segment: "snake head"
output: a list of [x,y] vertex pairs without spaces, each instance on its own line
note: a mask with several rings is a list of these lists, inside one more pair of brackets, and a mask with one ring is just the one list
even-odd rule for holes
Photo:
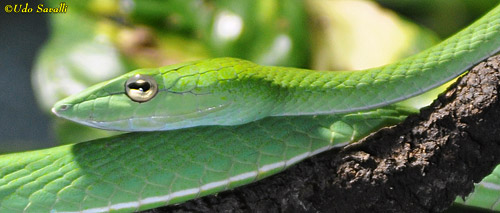
[[254,115],[248,112],[255,108],[247,107],[242,109],[242,103],[251,104],[246,101],[249,97],[241,94],[231,79],[221,81],[220,76],[228,76],[227,72],[232,70],[231,64],[227,65],[216,63],[212,60],[173,65],[156,69],[142,69],[133,71],[111,80],[94,85],[81,92],[66,98],[56,103],[52,110],[56,115],[82,124],[102,129],[126,131],[151,131],[176,129],[204,125],[231,125],[245,123],[255,119]]

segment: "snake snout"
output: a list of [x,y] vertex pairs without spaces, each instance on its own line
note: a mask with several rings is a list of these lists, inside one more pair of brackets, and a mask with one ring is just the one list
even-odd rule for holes
[[52,112],[56,115],[60,117],[63,112],[66,111],[71,108],[72,105],[70,104],[57,104],[52,108]]

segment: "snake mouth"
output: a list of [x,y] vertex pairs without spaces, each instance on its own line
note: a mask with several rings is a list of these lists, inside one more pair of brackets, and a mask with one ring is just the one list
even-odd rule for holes
[[[86,125],[101,129],[120,131],[158,131],[178,129],[195,126],[199,126],[196,123],[196,117],[201,118],[208,115],[208,114],[215,113],[228,107],[233,103],[231,102],[226,103],[197,110],[180,114],[166,115],[154,115],[146,117],[134,117],[111,120],[104,121],[92,120],[79,120],[73,119],[73,121]],[[142,127],[146,123],[148,124]]]
[[178,114],[160,115],[156,115],[141,117],[129,117],[110,120],[99,120],[93,117],[79,118],[70,115],[64,112],[71,112],[71,109],[77,109],[79,104],[57,104],[52,108],[52,112],[59,117],[67,119],[80,124],[100,129],[118,131],[151,131],[168,130],[185,128],[195,126],[197,126],[193,120],[197,120],[196,117],[201,118],[210,114],[215,113],[228,107],[233,103],[231,102],[221,104]]

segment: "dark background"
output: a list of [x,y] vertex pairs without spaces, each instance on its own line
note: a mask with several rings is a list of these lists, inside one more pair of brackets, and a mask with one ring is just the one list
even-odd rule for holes
[[[50,112],[42,112],[39,108],[35,100],[31,83],[31,71],[38,50],[46,40],[48,36],[48,30],[47,15],[39,14],[26,14],[6,13],[4,7],[8,2],[2,1],[0,12],[0,125],[0,152],[42,148],[55,145],[54,138],[51,134]],[[37,1],[30,1],[30,6],[38,4]]]

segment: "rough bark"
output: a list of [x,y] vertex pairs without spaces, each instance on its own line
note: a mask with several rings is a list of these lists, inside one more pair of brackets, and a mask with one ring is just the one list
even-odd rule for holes
[[443,94],[430,106],[421,110],[420,114],[411,116],[399,125],[381,130],[360,141],[341,150],[334,150],[318,155],[300,163],[284,172],[255,183],[215,195],[201,198],[178,205],[154,209],[149,212],[181,212],[188,211],[221,212],[225,211],[234,212],[439,212],[449,207],[457,196],[465,196],[473,190],[473,183],[478,182],[492,170],[500,161],[500,111],[498,92],[500,88],[500,56],[495,56],[478,65],[469,73],[460,79]]

